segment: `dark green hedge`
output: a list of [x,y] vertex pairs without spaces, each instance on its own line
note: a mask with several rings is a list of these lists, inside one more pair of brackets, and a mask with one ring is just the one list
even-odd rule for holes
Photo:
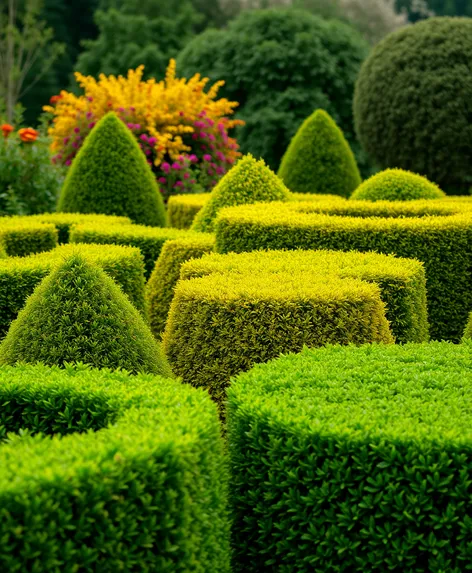
[[396,572],[462,573],[470,569],[472,442],[472,370],[471,349],[464,344],[433,343],[352,348],[334,347],[304,351],[255,368],[236,378],[228,392],[228,438],[232,484],[230,488],[233,507],[234,572],[248,573],[329,572],[361,573]]
[[149,375],[138,376],[87,369],[81,365],[63,370],[41,366],[20,366],[15,368],[3,367],[0,372],[0,437],[4,442],[0,447],[0,503],[2,515],[0,522],[0,570],[6,573],[40,573],[141,571],[214,573],[229,573],[229,527],[227,513],[227,472],[215,407],[204,393],[166,379]]
[[[432,338],[460,341],[472,304],[472,212],[469,203],[443,202],[439,200],[418,202],[385,202],[371,203],[362,201],[327,203],[277,203],[261,206],[256,205],[224,209],[216,223],[217,252],[240,252],[258,249],[325,249],[371,251],[396,254],[401,257],[418,259],[424,263],[426,272],[429,316]],[[427,216],[440,213],[444,216]]]
[[30,218],[5,217],[0,219],[0,244],[6,252],[8,256],[25,256],[31,254],[50,250],[57,246],[58,242],[58,232],[53,224],[44,224],[40,222],[32,222],[25,220]]

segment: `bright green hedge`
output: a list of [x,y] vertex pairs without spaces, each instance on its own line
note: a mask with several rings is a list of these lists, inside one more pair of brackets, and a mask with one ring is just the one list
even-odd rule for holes
[[229,527],[227,513],[227,471],[215,407],[204,393],[166,379],[149,375],[133,376],[70,366],[65,369],[23,365],[15,368],[3,367],[0,372],[0,437],[7,441],[0,446],[0,501],[2,516],[0,523],[0,570],[6,573],[40,573],[141,571],[214,573],[229,573]]
[[168,240],[183,238],[189,235],[188,231],[181,230],[170,228],[156,228],[140,225],[109,225],[93,224],[84,224],[74,225],[70,233],[70,239],[71,243],[81,243],[112,244],[133,246],[139,248],[144,258],[146,278],[150,276],[164,244]]
[[356,200],[360,200],[377,201],[381,200],[396,201],[406,201],[426,199],[439,199],[445,197],[445,193],[439,189],[437,185],[431,182],[426,178],[411,172],[399,169],[388,169],[374,175],[370,178],[362,183],[351,195],[351,199]]
[[58,240],[58,232],[53,224],[45,224],[38,222],[32,222],[25,220],[27,218],[16,218],[2,217],[0,220],[0,244],[6,252],[8,256],[25,256],[33,253],[37,253],[50,250],[57,246]]
[[26,300],[32,293],[41,280],[49,274],[56,263],[73,253],[80,253],[90,261],[101,267],[121,288],[138,310],[145,316],[144,283],[144,267],[140,251],[135,248],[111,245],[106,249],[98,245],[62,245],[48,252],[21,258],[8,258],[0,261],[0,339],[4,337],[10,325],[24,305]]
[[159,339],[165,327],[175,288],[180,276],[181,265],[188,260],[200,257],[207,253],[213,252],[215,247],[215,239],[212,234],[195,233],[186,238],[170,240],[165,243],[146,287],[146,298],[151,329],[155,337]]
[[167,221],[169,226],[180,229],[189,229],[192,225],[196,215],[204,206],[208,201],[210,197],[211,193],[200,193],[198,194],[186,194],[171,196],[168,201],[167,206]]
[[315,347],[333,343],[346,343],[392,342],[395,336],[399,341],[428,339],[424,272],[421,263],[377,254],[302,251],[294,252],[273,251],[243,254],[209,255],[184,263],[171,306],[163,338],[164,349],[175,374],[193,385],[206,387],[217,401],[223,403],[229,379],[238,372],[248,370],[255,363],[267,361],[283,353],[299,351],[304,345]]
[[166,222],[164,203],[154,176],[141,149],[130,131],[114,113],[109,113],[100,120],[87,137],[68,171],[58,203],[58,211],[76,213],[93,213],[126,216],[136,223],[155,226],[164,226]]
[[13,365],[20,362],[62,366],[71,362],[82,362],[98,368],[125,369],[133,373],[146,372],[168,376],[172,375],[160,345],[156,342],[142,316],[119,287],[102,269],[90,262],[81,253],[75,253],[65,257],[36,288],[12,324],[0,347],[0,363]]
[[361,178],[354,155],[342,132],[328,113],[320,108],[304,121],[292,140],[283,157],[278,171],[278,175],[292,192],[307,193],[333,194],[348,197],[361,182]]
[[424,263],[426,272],[429,316],[432,338],[460,341],[468,313],[472,306],[472,204],[439,201],[375,203],[354,201],[330,203],[277,203],[261,206],[256,205],[225,209],[221,214],[216,224],[217,252],[240,252],[258,249],[324,249],[370,251],[395,254],[401,257],[418,259]]
[[228,393],[228,438],[232,484],[230,488],[233,507],[234,572],[249,573],[336,571],[348,573],[407,572],[462,573],[470,569],[470,551],[472,500],[470,493],[470,476],[472,472],[472,369],[471,350],[465,344],[433,343],[352,348],[334,347],[304,351],[255,368],[235,379]]

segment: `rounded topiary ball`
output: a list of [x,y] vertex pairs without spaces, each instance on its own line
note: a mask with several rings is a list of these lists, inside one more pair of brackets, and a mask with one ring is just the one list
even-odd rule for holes
[[433,18],[392,33],[376,46],[362,67],[357,81],[354,100],[354,114],[356,131],[365,150],[382,167],[399,167],[423,174],[449,192],[463,192],[469,189],[472,175],[472,76],[470,72],[472,59],[472,18]]
[[361,184],[353,193],[350,198],[356,200],[362,200],[377,201],[381,200],[396,201],[404,201],[424,199],[439,199],[445,197],[445,193],[436,185],[424,177],[401,169],[388,169],[373,176]]

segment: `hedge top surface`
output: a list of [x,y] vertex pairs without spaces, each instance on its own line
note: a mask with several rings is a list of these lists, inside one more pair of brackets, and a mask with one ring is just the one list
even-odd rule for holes
[[100,368],[108,367],[114,369],[123,368],[131,372],[146,372],[168,376],[172,375],[161,348],[155,340],[140,314],[113,280],[102,270],[86,261],[82,254],[74,253],[59,263],[55,269],[39,284],[10,328],[0,347],[0,364],[15,364],[19,362],[36,363],[40,362],[49,365],[64,365],[70,362],[82,362]]
[[305,193],[328,193],[348,197],[361,182],[360,174],[352,151],[342,132],[326,111],[319,109],[304,121],[290,143],[283,157],[278,171],[278,175],[292,192]]
[[229,408],[229,424],[235,423],[239,409],[243,414],[257,415],[258,419],[266,420],[292,434],[312,434],[341,437],[352,442],[389,440],[407,442],[417,447],[440,443],[447,447],[460,444],[470,446],[472,439],[472,350],[467,344],[431,343],[394,346],[377,345],[358,347],[346,347],[336,346],[313,350],[304,349],[300,355],[289,355],[264,365],[258,365],[250,371],[235,378],[228,392]]
[[213,231],[214,222],[221,208],[229,206],[259,202],[282,201],[289,201],[290,193],[283,183],[262,160],[257,160],[249,154],[240,159],[236,165],[222,178],[212,192],[209,200],[198,213],[191,228],[193,230],[203,232],[209,232]]
[[28,223],[29,221],[33,222],[52,223],[59,226],[88,223],[108,225],[125,224],[131,224],[131,219],[126,216],[95,214],[73,213],[65,213],[57,212],[55,213],[47,213],[36,215],[22,216],[18,216],[11,218],[14,220]]
[[445,197],[445,193],[435,184],[430,182],[425,177],[400,169],[388,169],[374,175],[363,183],[355,190],[351,196],[351,200],[362,200],[377,201],[381,200],[396,201],[407,201],[425,199],[438,199]]
[[58,211],[89,213],[97,213],[127,216],[136,223],[154,226],[166,226],[166,217],[164,203],[154,176],[141,149],[130,131],[114,113],[107,113],[97,124],[86,139],[68,171],[58,203]]

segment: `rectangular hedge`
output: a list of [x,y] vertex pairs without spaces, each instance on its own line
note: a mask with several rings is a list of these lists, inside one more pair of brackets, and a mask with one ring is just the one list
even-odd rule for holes
[[55,226],[51,223],[47,224],[39,222],[26,221],[22,218],[12,218],[4,217],[0,219],[0,244],[8,255],[12,257],[17,256],[26,256],[32,254],[50,250],[57,246],[58,242],[58,233]]

